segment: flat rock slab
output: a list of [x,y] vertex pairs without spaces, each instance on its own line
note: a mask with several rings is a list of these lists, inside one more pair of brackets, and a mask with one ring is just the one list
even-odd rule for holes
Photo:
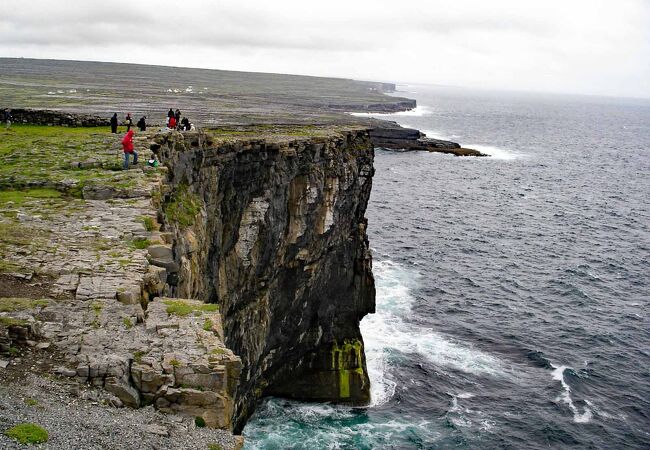
[[112,278],[105,276],[82,276],[76,291],[76,299],[84,301],[99,298],[116,298],[118,290],[123,284],[123,280],[116,278]]

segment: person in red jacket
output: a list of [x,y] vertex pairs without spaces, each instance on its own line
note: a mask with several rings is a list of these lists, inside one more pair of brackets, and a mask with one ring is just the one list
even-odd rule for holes
[[129,155],[132,154],[134,155],[133,164],[136,165],[138,160],[138,153],[134,149],[134,145],[133,140],[134,130],[129,130],[126,134],[122,140],[122,144],[124,153],[124,170],[128,169],[129,163]]
[[173,116],[169,118],[169,122],[168,127],[170,129],[175,129],[176,127],[176,120]]

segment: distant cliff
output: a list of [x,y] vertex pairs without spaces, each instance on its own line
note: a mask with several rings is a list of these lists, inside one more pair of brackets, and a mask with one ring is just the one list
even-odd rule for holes
[[[262,395],[276,395],[300,399],[365,404],[369,401],[369,382],[359,321],[375,308],[375,292],[364,215],[371,189],[373,170],[373,148],[366,131],[335,132],[327,137],[291,138],[275,142],[258,139],[220,140],[218,136],[173,133],[159,139],[153,147],[170,171],[171,187],[164,200],[167,231],[172,231],[175,237],[173,250],[178,272],[168,280],[175,296],[202,299],[219,304],[224,320],[225,342],[242,360],[243,368],[235,403],[235,431],[240,431]],[[191,208],[179,214],[179,205]],[[190,221],[183,214],[195,215]]]
[[473,149],[464,148],[459,144],[455,142],[431,138],[429,138],[423,133],[416,129],[402,127],[395,122],[381,120],[371,119],[369,123],[369,135],[374,146],[376,147],[400,151],[412,151],[416,150],[452,154],[456,156],[489,156],[481,152]]

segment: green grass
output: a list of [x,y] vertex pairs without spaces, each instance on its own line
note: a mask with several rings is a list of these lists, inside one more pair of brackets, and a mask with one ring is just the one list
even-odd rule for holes
[[144,238],[137,238],[131,241],[131,246],[136,249],[145,249],[151,245],[151,243],[148,239]]
[[138,351],[134,352],[134,361],[137,363],[141,363],[142,359],[143,356],[147,354],[146,353],[145,351]]
[[47,430],[46,430],[38,425],[31,423],[22,423],[11,428],[5,431],[5,435],[17,441],[22,444],[38,444],[46,442],[49,438]]
[[146,230],[150,232],[154,230],[154,219],[151,217],[144,216],[146,217],[142,217],[141,219]]
[[123,321],[123,325],[128,329],[130,329],[133,327],[133,323],[131,319],[128,317],[124,317],[122,323]]
[[[21,202],[26,201],[25,197],[40,198],[58,195],[49,189],[31,189],[24,195],[17,190],[22,187],[44,185],[58,189],[73,197],[82,197],[83,187],[96,185],[112,187],[117,190],[130,190],[145,180],[144,174],[135,172],[118,170],[121,166],[121,154],[120,137],[112,134],[101,128],[68,127],[24,125],[17,125],[9,130],[0,129],[0,189],[11,190],[10,194],[4,194],[5,201]],[[71,162],[83,162],[92,159],[98,161],[100,167],[79,168],[71,166]],[[4,204],[0,196],[0,205]]]
[[0,222],[0,243],[21,246],[28,246],[41,238],[44,233],[39,230],[38,232],[19,223],[13,222],[9,223],[5,222]]
[[195,425],[200,428],[202,428],[206,427],[206,423],[202,416],[196,416],[195,419]]
[[11,318],[11,317],[0,316],[0,325],[4,325],[5,327],[14,326],[23,326],[28,324],[28,321],[20,319]]
[[10,190],[0,191],[0,206],[10,202],[15,206],[19,206],[28,201],[34,199],[46,199],[59,198],[62,196],[61,192],[53,189],[41,188],[34,188],[36,189],[18,190]]
[[206,318],[204,322],[203,329],[206,331],[212,331],[214,323],[208,318]]
[[36,406],[38,405],[38,401],[32,398],[25,398],[24,401],[25,404],[29,406]]
[[204,304],[198,305],[180,300],[166,300],[163,302],[167,305],[166,312],[170,315],[176,315],[182,317],[188,316],[188,315],[193,313],[200,316],[203,312],[217,312],[219,309],[219,305],[215,304]]
[[10,312],[29,309],[33,309],[37,307],[43,307],[48,305],[48,300],[44,300],[24,298],[0,298],[0,312]]
[[194,223],[196,216],[199,212],[201,207],[201,203],[199,197],[189,191],[187,185],[178,185],[174,191],[169,201],[162,206],[169,221],[177,223],[182,228],[186,228]]
[[221,445],[216,443],[212,443],[208,444],[208,450],[223,450]]
[[176,360],[177,359],[173,359],[171,360],[170,361],[170,365],[174,367],[180,367],[181,365],[180,361]]

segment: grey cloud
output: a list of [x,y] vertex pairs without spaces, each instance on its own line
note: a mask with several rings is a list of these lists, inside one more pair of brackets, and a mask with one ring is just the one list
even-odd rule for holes
[[599,93],[636,92],[649,96],[648,87],[650,51],[650,5],[644,0],[617,2],[607,0],[554,0],[522,2],[515,0],[467,1],[443,0],[412,0],[399,3],[386,0],[330,0],[326,2],[283,1],[185,0],[182,8],[172,9],[153,0],[104,2],[89,0],[67,4],[42,0],[23,0],[20,8],[5,9],[0,18],[0,55],[97,59],[257,71],[268,71],[376,79],[407,80],[489,87],[568,90]]

